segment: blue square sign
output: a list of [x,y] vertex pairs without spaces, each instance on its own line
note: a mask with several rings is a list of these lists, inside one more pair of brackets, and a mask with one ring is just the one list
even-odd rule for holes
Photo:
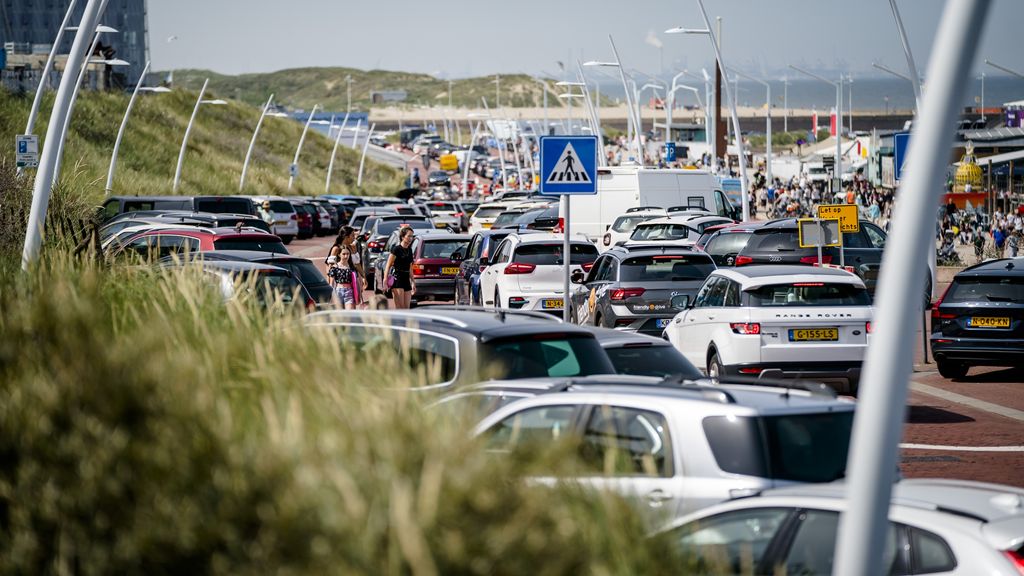
[[904,165],[905,163],[910,137],[910,132],[900,132],[893,134],[894,144],[894,179],[899,182],[902,178]]
[[597,136],[542,136],[540,140],[540,193],[546,195],[563,195],[567,194],[584,195],[592,195],[597,193]]

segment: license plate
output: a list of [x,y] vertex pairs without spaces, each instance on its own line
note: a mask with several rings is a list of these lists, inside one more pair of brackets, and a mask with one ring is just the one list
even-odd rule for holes
[[493,223],[481,223],[481,227],[485,229],[490,229],[493,225]]
[[789,330],[789,341],[838,341],[838,328],[820,328],[818,329],[793,329]]
[[563,306],[563,299],[544,299],[542,302],[542,309],[561,309]]
[[973,328],[1010,328],[1010,321],[1009,317],[970,317],[968,325]]
[[656,327],[659,328],[663,328],[667,327],[671,323],[672,319],[668,318],[670,319],[657,319],[656,322]]
[[435,228],[439,229],[443,229],[447,227],[449,225],[448,224],[440,222],[435,222]]
[[457,275],[459,271],[459,267],[442,267],[441,272],[442,275]]
[[284,220],[277,220],[273,223],[276,225],[284,225],[288,223],[288,221]]

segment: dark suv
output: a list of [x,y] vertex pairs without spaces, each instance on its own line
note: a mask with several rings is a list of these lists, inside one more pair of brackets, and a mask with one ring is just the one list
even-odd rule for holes
[[700,238],[696,245],[711,257],[718,267],[735,266],[737,255],[746,245],[755,230],[764,224],[763,222],[750,222],[720,229],[706,239]]
[[966,269],[957,274],[947,290],[932,307],[931,348],[940,374],[947,378],[963,378],[971,366],[1021,366],[1024,359],[1024,258],[1008,258],[983,263]]
[[592,333],[585,329],[540,318],[536,315],[522,312],[471,310],[436,310],[420,309],[415,311],[401,310],[351,310],[314,313],[306,318],[307,330],[333,330],[342,346],[350,346],[369,353],[382,347],[393,350],[413,370],[426,374],[426,381],[415,389],[444,391],[491,379],[513,379],[547,377],[571,377],[616,373],[613,366]]

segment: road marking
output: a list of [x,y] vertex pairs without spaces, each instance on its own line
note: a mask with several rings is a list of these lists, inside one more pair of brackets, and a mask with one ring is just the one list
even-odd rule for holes
[[911,381],[911,390],[987,412],[1007,417],[1024,423],[1024,411],[1019,410],[948,391],[940,388],[915,381]]
[[902,443],[898,446],[902,449],[919,450],[954,451],[981,452],[1024,452],[1024,446],[964,446],[936,445],[907,443]]

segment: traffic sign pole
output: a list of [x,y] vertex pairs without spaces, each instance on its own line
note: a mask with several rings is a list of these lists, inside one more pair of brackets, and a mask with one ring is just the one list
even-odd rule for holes
[[570,212],[571,196],[566,194],[561,197],[564,203],[563,257],[564,271],[563,316],[563,321],[567,323],[570,321],[570,294],[571,256],[570,233]]

